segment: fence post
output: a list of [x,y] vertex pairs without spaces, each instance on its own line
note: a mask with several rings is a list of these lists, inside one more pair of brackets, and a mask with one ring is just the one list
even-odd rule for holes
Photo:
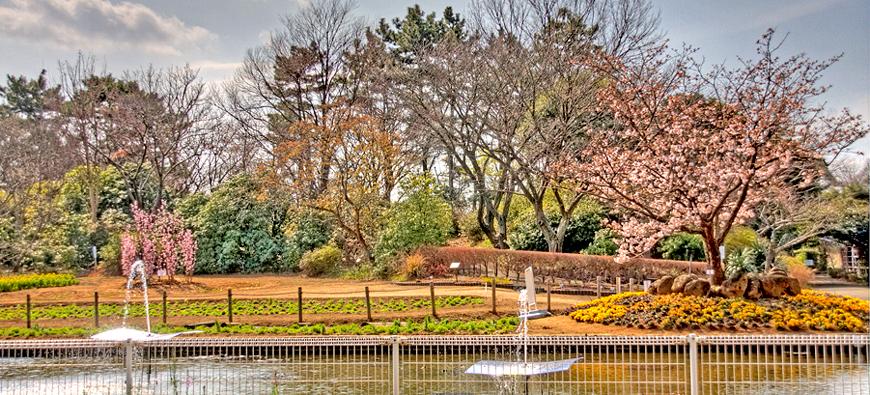
[[546,285],[547,305],[547,312],[551,312],[552,311],[551,306],[551,290],[550,285],[548,282]]
[[302,310],[303,306],[302,297],[302,287],[298,287],[298,323],[302,324],[303,320],[303,315]]
[[369,288],[367,285],[365,288],[365,298],[367,314],[367,320],[368,322],[372,322],[371,306],[370,299],[370,293]]
[[602,296],[602,286],[601,282],[602,280],[601,276],[596,276],[596,286],[597,284],[596,293],[596,297],[599,298]]
[[167,325],[167,321],[168,311],[167,294],[166,290],[162,290],[162,321],[163,325]]
[[629,292],[634,292],[635,280],[634,278],[630,278],[629,281]]
[[434,286],[434,282],[430,282],[430,297],[432,310],[432,314],[433,318],[437,318],[436,306],[436,302]]
[[133,395],[133,374],[132,370],[133,360],[133,345],[132,340],[128,339],[126,342],[125,353],[125,361],[126,381],[125,379],[126,393],[128,395]]
[[391,367],[392,395],[400,395],[400,359],[399,338],[394,335],[391,339],[391,350],[392,354],[391,361]]
[[494,276],[492,279],[491,285],[492,293],[492,314],[497,314],[497,309],[496,304],[497,306],[496,295],[496,280]]
[[228,322],[231,323],[233,322],[233,313],[232,294],[232,290],[228,289],[227,293],[228,317]]
[[689,349],[689,365],[690,373],[689,377],[690,383],[690,395],[697,395],[700,393],[699,388],[699,378],[698,349],[697,336],[694,334],[689,334],[687,337]]
[[26,294],[26,326],[29,330],[31,327],[31,298],[30,294]]
[[95,291],[94,294],[94,326],[95,328],[99,328],[99,296],[97,291]]
[[622,282],[621,277],[616,277],[616,292],[617,294],[622,293]]

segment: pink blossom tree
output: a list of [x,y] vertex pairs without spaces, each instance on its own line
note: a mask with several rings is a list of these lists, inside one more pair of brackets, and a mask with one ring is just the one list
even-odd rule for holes
[[121,236],[121,245],[122,255],[121,259],[123,273],[128,276],[130,267],[137,257],[144,261],[147,275],[151,276],[158,271],[164,271],[168,277],[170,282],[174,280],[174,276],[181,264],[189,280],[194,270],[197,245],[194,235],[189,229],[185,229],[181,219],[161,206],[157,211],[152,213],[142,210],[136,204],[132,207],[133,225]]
[[598,94],[601,111],[612,115],[612,126],[585,130],[593,142],[563,169],[589,187],[593,193],[622,209],[627,218],[615,227],[622,236],[621,256],[637,255],[649,250],[662,237],[677,231],[699,234],[704,238],[707,261],[714,273],[712,282],[719,285],[724,279],[724,269],[718,250],[730,228],[752,217],[755,205],[777,193],[790,190],[815,179],[834,158],[859,137],[867,134],[868,126],[859,117],[844,110],[838,114],[830,114],[816,99],[828,89],[818,84],[823,72],[838,58],[817,62],[801,54],[783,59],[775,55],[780,43],[773,41],[773,31],[768,31],[758,42],[756,60],[743,60],[737,68],[718,66],[705,73],[689,52],[675,57],[663,46],[626,64],[614,57],[600,57],[591,64],[606,77]]

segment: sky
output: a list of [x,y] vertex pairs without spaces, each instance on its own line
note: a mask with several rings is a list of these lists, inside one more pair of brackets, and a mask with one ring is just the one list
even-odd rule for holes
[[[44,68],[53,74],[58,68],[58,61],[75,59],[79,52],[95,56],[100,67],[114,73],[138,68],[150,64],[159,67],[188,64],[198,69],[205,80],[217,83],[231,77],[247,50],[263,43],[272,31],[280,27],[282,17],[297,10],[309,0],[0,0],[0,75],[9,74],[35,76]],[[674,46],[685,43],[697,48],[708,63],[734,63],[738,56],[748,57],[753,54],[755,40],[770,26],[788,37],[783,48],[785,54],[805,53],[814,58],[827,58],[841,54],[843,58],[829,69],[823,82],[833,86],[824,98],[833,109],[846,107],[870,120],[870,0],[653,0],[654,6],[660,9],[662,30]],[[469,11],[471,1],[419,0],[357,0],[358,13],[372,24],[382,17],[390,19],[404,14],[407,7],[419,2],[425,11],[439,11],[449,4],[460,13]],[[870,153],[870,137],[865,137],[852,146],[854,150]]]

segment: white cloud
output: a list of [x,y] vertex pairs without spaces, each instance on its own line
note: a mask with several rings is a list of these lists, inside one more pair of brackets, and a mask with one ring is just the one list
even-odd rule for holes
[[136,50],[159,55],[180,55],[186,50],[203,48],[216,40],[217,36],[206,29],[198,26],[189,26],[174,16],[161,15],[145,5],[128,2],[112,3],[107,0],[9,0],[0,4],[0,37],[53,45],[61,48],[91,52],[120,49]]

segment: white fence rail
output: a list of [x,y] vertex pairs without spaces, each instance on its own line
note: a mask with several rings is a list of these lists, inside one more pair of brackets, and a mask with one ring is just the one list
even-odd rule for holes
[[513,393],[546,394],[866,394],[870,393],[870,335],[796,335],[690,336],[531,336],[527,342],[530,362],[580,357],[584,358],[569,371],[521,380],[496,380],[463,372],[478,360],[517,360],[520,343],[516,337],[495,336],[323,337],[264,338],[193,338],[138,344],[117,344],[80,340],[38,340],[0,341],[0,394],[273,394],[298,393],[347,394],[460,394]]

